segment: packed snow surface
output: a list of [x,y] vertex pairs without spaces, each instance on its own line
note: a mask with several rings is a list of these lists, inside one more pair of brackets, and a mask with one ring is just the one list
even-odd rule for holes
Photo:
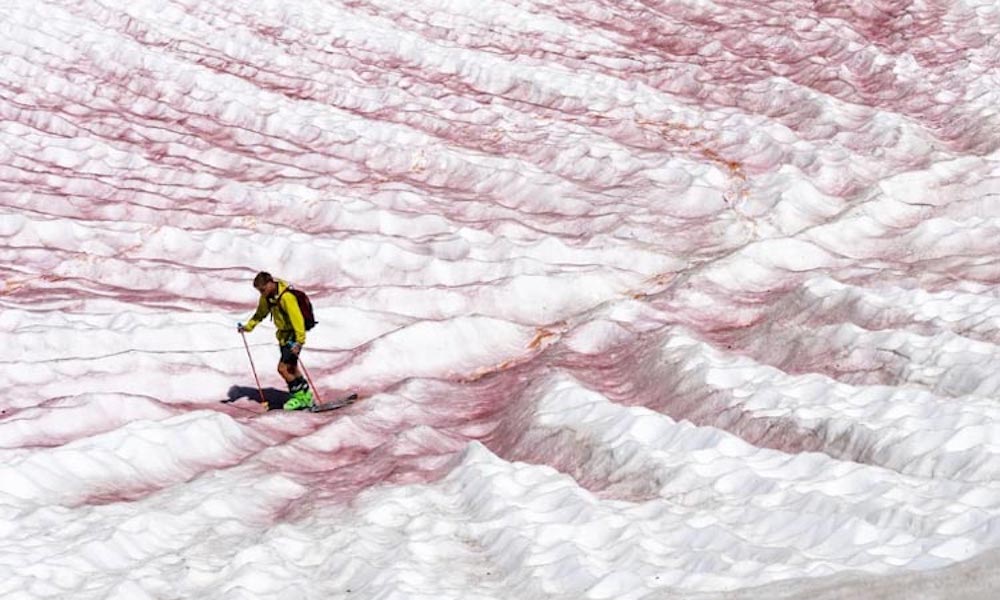
[[[442,0],[387,1],[62,0],[0,4],[0,598],[564,599],[726,598],[997,598],[1000,531],[1000,10],[993,0],[944,1]],[[311,293],[320,325],[310,333],[301,357],[323,401],[357,390],[363,400],[339,411],[320,414],[264,412],[237,322],[249,319],[258,299],[250,280],[264,269]],[[282,401],[273,326],[266,322],[246,338],[267,398]]]

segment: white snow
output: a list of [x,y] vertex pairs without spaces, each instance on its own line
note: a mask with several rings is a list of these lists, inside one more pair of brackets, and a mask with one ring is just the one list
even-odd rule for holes
[[[763,2],[391,2],[45,1],[0,7],[0,575],[1,598],[724,599],[910,598],[980,600],[1000,598],[1000,219],[1000,11],[987,0],[905,4]],[[327,414],[265,412],[256,399],[283,396],[272,324],[265,322],[243,341],[235,330],[257,307],[252,277],[264,269],[310,293],[319,322],[301,357],[323,401],[357,391],[361,401]]]

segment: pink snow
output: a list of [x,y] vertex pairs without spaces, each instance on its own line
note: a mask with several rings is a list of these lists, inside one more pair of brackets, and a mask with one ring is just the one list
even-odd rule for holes
[[[1000,532],[1000,114],[1000,9],[988,2],[600,2],[244,2],[138,0],[120,5],[81,0],[8,6],[0,27],[0,383],[0,596],[15,598],[303,597],[458,598],[862,597],[993,598]],[[265,269],[309,292],[318,315],[301,356],[323,401],[358,391],[355,405],[321,414],[264,412],[237,325],[257,306],[252,277]],[[282,396],[273,328],[267,321],[247,337],[254,363],[269,396]]]

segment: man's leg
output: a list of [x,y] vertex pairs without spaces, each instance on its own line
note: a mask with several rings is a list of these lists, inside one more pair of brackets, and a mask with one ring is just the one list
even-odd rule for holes
[[289,384],[296,379],[297,379],[299,375],[297,367],[293,367],[283,362],[279,362],[278,367],[278,372],[288,385]]
[[282,356],[278,369],[288,386],[291,396],[284,406],[285,410],[296,410],[310,407],[313,399],[308,382],[301,372],[298,367],[298,357],[286,346],[282,346],[281,350]]

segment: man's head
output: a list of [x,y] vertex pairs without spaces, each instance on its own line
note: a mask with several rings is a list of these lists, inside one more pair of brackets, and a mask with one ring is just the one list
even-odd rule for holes
[[253,283],[254,288],[262,295],[273,296],[277,291],[277,284],[270,274],[262,271],[255,276]]

